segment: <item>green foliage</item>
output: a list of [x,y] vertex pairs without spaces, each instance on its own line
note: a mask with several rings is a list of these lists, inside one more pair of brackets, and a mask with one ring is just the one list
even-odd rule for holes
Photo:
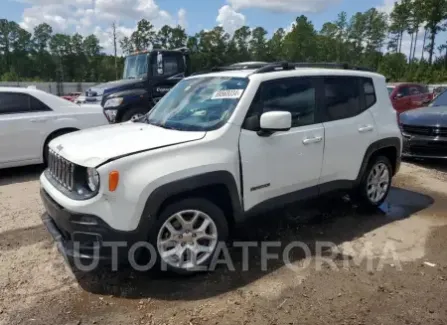
[[[204,70],[217,66],[244,61],[266,61],[270,62],[286,60],[298,62],[345,62],[356,65],[366,66],[377,70],[393,81],[447,82],[447,44],[436,44],[437,36],[447,29],[447,0],[403,0],[396,3],[389,17],[384,13],[372,8],[364,12],[357,12],[350,18],[345,12],[341,12],[335,21],[326,22],[318,32],[311,21],[304,15],[298,16],[289,31],[280,28],[271,35],[262,27],[243,26],[230,35],[220,26],[188,36],[181,26],[164,26],[158,30],[146,19],[139,20],[135,31],[118,41],[124,55],[137,51],[155,49],[172,49],[186,46],[190,50],[192,71]],[[80,35],[54,34],[51,26],[47,24],[36,26],[32,34],[24,30],[16,23],[0,18],[0,79],[10,81],[31,80],[36,79],[48,81],[103,81],[112,80],[121,75],[124,61],[122,57],[118,58],[115,71],[115,57],[103,54],[98,38],[93,35],[84,37]],[[411,39],[410,47],[402,46],[403,40],[409,34]],[[422,53],[416,53],[417,46],[422,44]],[[419,36],[422,29],[424,38]],[[428,52],[428,59],[423,58]],[[384,52],[385,46],[389,50]]]

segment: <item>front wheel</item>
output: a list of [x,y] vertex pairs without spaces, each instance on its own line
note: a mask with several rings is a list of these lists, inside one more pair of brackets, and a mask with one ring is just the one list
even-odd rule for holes
[[131,109],[123,114],[121,120],[121,122],[134,121],[139,119],[144,116],[147,112],[147,110],[140,108],[133,108],[135,109]]
[[392,174],[392,167],[388,158],[384,156],[379,156],[370,162],[361,182],[355,191],[354,196],[358,198],[359,203],[363,206],[372,208],[380,206],[385,200],[391,188]]
[[210,201],[202,198],[192,198],[183,200],[172,204],[166,207],[158,218],[157,225],[154,229],[152,236],[158,259],[159,265],[167,270],[182,274],[196,272],[199,270],[207,271],[216,251],[219,243],[226,241],[228,234],[228,224],[223,212],[220,208]]

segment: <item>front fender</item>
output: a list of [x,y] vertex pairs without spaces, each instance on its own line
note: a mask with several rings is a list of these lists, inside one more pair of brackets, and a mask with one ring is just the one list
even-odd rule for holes
[[139,104],[146,103],[147,106],[150,102],[150,96],[149,92],[145,89],[129,89],[131,90],[126,90],[118,92],[105,96],[104,97],[101,104],[103,108],[107,100],[115,98],[122,97],[123,101],[121,105],[117,107],[109,108],[111,109],[116,109],[121,110],[122,108],[131,106],[133,107]]

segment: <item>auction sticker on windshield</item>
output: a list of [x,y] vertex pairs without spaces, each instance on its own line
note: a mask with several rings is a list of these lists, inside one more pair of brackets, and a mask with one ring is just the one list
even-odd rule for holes
[[242,89],[232,89],[230,90],[222,90],[216,91],[213,95],[211,99],[236,99],[240,98],[244,90]]

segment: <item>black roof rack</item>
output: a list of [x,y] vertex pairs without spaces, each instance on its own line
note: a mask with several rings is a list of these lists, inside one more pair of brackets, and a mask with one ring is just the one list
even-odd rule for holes
[[253,73],[265,73],[269,72],[278,71],[293,70],[297,68],[317,68],[338,69],[353,70],[374,72],[374,70],[366,67],[352,66],[347,63],[340,63],[322,62],[314,63],[302,62],[296,63],[284,61],[285,62],[272,63],[258,69]]
[[301,62],[292,62],[282,61],[284,62],[266,63],[261,62],[249,63],[238,63],[228,66],[214,67],[206,71],[196,72],[191,75],[205,74],[212,72],[228,71],[243,70],[255,70],[253,74],[265,73],[277,71],[295,70],[297,68],[315,68],[338,69],[351,70],[364,71],[375,72],[375,70],[365,67],[353,66],[346,63],[341,63],[321,62],[317,63]]

